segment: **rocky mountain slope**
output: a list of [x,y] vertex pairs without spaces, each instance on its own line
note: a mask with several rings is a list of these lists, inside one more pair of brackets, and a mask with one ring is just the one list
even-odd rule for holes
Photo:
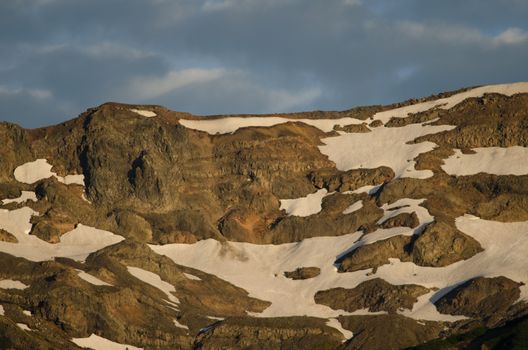
[[528,82],[471,88],[391,105],[363,107],[337,112],[313,112],[289,114],[197,117],[159,107],[106,103],[62,124],[31,130],[0,122],[0,347],[6,349],[382,349],[420,348],[459,349],[482,346],[525,347],[528,288],[528,87]]

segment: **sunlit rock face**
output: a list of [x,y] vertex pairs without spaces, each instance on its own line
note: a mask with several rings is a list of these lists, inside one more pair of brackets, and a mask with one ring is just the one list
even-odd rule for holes
[[258,349],[402,349],[434,340],[439,344],[487,346],[504,334],[515,338],[526,321],[528,290],[528,161],[528,83],[477,87],[387,106],[362,107],[340,112],[312,112],[287,114],[199,117],[159,107],[109,103],[87,110],[77,118],[55,126],[28,130],[3,122],[0,126],[0,267],[0,347],[20,349],[194,349],[247,348]]

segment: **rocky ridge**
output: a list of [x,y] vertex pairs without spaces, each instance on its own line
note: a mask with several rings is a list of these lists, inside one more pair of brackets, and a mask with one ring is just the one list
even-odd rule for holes
[[[352,349],[403,348],[473,330],[506,327],[526,315],[524,283],[528,281],[523,269],[528,262],[519,252],[528,240],[523,234],[528,227],[528,172],[518,160],[527,145],[528,84],[520,83],[462,90],[388,106],[362,107],[340,112],[316,112],[262,116],[217,116],[202,118],[158,107],[106,103],[59,125],[30,130],[5,122],[0,127],[0,224],[0,343],[3,348],[78,349],[79,340],[94,334],[114,342],[146,349],[214,349],[231,348]],[[466,166],[464,175],[448,162],[463,162],[469,157],[484,156],[492,150],[503,167],[496,168],[481,160],[479,169]],[[356,163],[350,155],[360,153],[357,140],[371,140],[363,146],[379,156]],[[398,160],[383,157],[392,144],[405,152]],[[409,141],[382,139],[395,129]],[[351,148],[327,147],[338,138]],[[514,171],[501,171],[514,163]],[[148,118],[137,111],[156,115]]]

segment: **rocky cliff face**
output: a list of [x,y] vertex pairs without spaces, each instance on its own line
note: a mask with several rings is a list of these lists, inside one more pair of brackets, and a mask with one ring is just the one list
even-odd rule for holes
[[341,112],[316,112],[260,116],[218,116],[202,118],[156,106],[137,106],[109,103],[86,111],[77,118],[52,127],[30,130],[0,122],[0,302],[0,345],[7,349],[74,349],[84,346],[104,349],[104,341],[147,349],[274,349],[399,349],[483,327],[504,327],[527,313],[526,298],[528,233],[528,84],[520,83],[462,90],[388,106],[361,107]]

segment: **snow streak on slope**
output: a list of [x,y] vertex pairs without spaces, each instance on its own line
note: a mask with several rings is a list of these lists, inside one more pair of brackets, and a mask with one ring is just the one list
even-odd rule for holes
[[337,119],[295,119],[279,117],[225,117],[227,118],[211,119],[202,119],[198,120],[180,119],[179,123],[187,128],[204,131],[210,134],[220,134],[233,133],[241,128],[250,127],[268,127],[289,122],[301,122],[315,127],[325,132],[329,132],[333,130],[334,126],[338,125],[342,126],[352,124],[363,124],[365,121],[350,117]]
[[64,183],[68,185],[73,184],[84,185],[84,175],[67,175],[64,177],[59,176],[55,173],[51,171],[52,165],[50,165],[46,159],[38,159],[34,161],[26,163],[17,167],[14,171],[14,176],[16,180],[23,183],[32,184],[40,180],[45,179],[52,177],[56,177],[59,181]]
[[156,115],[156,113],[148,110],[141,110],[135,109],[131,109],[129,110],[140,115],[148,118],[155,117]]
[[142,281],[146,283],[151,285],[160,290],[167,295],[169,301],[174,305],[179,303],[179,300],[171,293],[175,292],[175,287],[171,284],[162,280],[159,275],[143,269],[135,267],[128,266],[127,269],[130,274]]
[[305,197],[294,199],[284,199],[280,200],[280,209],[285,210],[288,215],[304,217],[319,213],[322,209],[322,206],[321,206],[323,198],[328,195],[327,189],[321,189],[311,194],[309,194]]
[[19,257],[34,261],[40,261],[51,260],[57,257],[67,257],[75,260],[82,261],[91,253],[113,244],[120,242],[124,239],[122,236],[116,235],[110,232],[79,224],[74,230],[68,232],[62,236],[59,243],[53,244],[44,241],[33,235],[28,235],[31,229],[32,225],[30,221],[32,215],[38,215],[30,208],[24,207],[12,211],[0,209],[0,228],[5,230],[17,238],[18,243],[4,242],[0,242],[0,251]]
[[320,151],[336,164],[337,169],[344,171],[361,168],[375,168],[381,166],[388,166],[394,171],[397,177],[427,178],[433,176],[432,170],[415,170],[413,159],[420,154],[431,150],[437,145],[432,142],[424,142],[416,144],[408,144],[408,142],[424,135],[437,133],[442,131],[454,129],[455,126],[429,126],[418,124],[412,124],[404,127],[394,128],[379,127],[375,128],[369,133],[342,133],[338,136],[325,138],[321,140],[325,145],[319,146]]
[[505,148],[495,147],[475,148],[471,150],[475,152],[474,154],[463,154],[460,150],[456,149],[454,155],[444,160],[444,164],[442,168],[447,174],[460,176],[477,174],[481,172],[490,174],[503,175],[524,175],[528,174],[528,148],[519,146],[514,146]]
[[519,82],[521,83],[507,84],[491,85],[479,87],[444,98],[426,102],[415,104],[377,113],[373,117],[373,119],[381,120],[384,124],[392,118],[390,117],[401,118],[407,117],[410,114],[422,112],[434,108],[450,109],[468,98],[477,97],[481,97],[487,93],[495,93],[510,96],[520,93],[528,93],[528,82]]
[[22,290],[27,288],[30,286],[25,285],[25,284],[19,281],[8,279],[4,279],[6,280],[0,280],[0,289],[17,289]]
[[109,340],[105,338],[93,334],[86,338],[73,338],[72,341],[77,345],[81,347],[96,350],[141,350],[144,348],[140,348],[130,345],[117,343]]
[[361,209],[363,207],[363,203],[362,200],[358,200],[360,201],[357,201],[352,204],[343,211],[342,214],[349,214]]
[[77,270],[78,274],[79,277],[89,283],[98,286],[110,286],[112,285],[108,283],[103,281],[96,277],[81,270]]

